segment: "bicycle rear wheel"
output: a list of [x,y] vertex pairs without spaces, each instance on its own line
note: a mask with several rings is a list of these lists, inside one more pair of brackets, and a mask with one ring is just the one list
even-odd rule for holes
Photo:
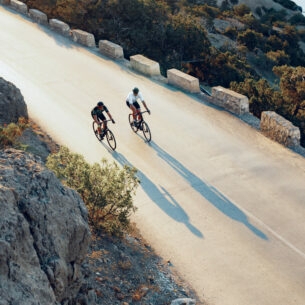
[[148,124],[144,121],[142,121],[141,126],[143,133],[144,137],[146,138],[147,142],[150,142],[151,140],[151,134]]
[[100,135],[98,131],[98,125],[94,120],[92,125],[94,133],[98,140],[101,141]]
[[133,115],[131,114],[130,113],[128,119],[129,117],[129,123],[132,130],[136,133],[138,131],[138,127],[134,126],[133,123]]
[[116,148],[116,141],[114,135],[111,130],[107,129],[106,134],[106,138],[108,143],[112,150],[115,150]]

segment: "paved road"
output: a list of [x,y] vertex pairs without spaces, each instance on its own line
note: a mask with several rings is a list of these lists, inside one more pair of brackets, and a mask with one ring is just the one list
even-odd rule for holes
[[[129,70],[123,65],[112,61],[77,45],[62,37],[0,6],[0,75],[16,84],[21,90],[27,103],[30,115],[57,141],[84,155],[89,162],[97,162],[103,157],[137,167],[142,183],[135,200],[139,209],[135,218],[143,234],[164,258],[171,261],[184,278],[195,288],[201,298],[213,305],[305,305],[305,161],[302,157],[267,139],[255,130],[227,112],[219,110],[173,88],[148,79]],[[152,131],[153,140],[150,145],[130,130],[127,121],[128,110],[124,101],[129,90],[136,85],[141,89],[152,112],[147,118]],[[103,99],[110,109],[117,123],[110,126],[116,136],[118,144],[117,152],[113,153],[96,141],[91,129],[90,109],[99,99]]]

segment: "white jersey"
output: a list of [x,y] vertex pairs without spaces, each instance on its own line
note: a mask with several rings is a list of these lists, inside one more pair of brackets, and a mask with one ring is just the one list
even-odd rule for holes
[[140,99],[142,103],[144,101],[143,94],[142,96],[141,92],[137,92],[139,93],[135,96],[133,93],[134,92],[130,92],[127,97],[126,100],[128,102],[130,103],[128,104],[133,104],[135,102],[139,99]]

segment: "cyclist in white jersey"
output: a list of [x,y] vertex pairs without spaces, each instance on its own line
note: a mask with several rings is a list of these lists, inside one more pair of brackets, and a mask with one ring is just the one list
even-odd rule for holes
[[128,107],[132,110],[133,120],[134,118],[134,124],[135,122],[139,123],[142,119],[141,110],[139,103],[137,101],[139,98],[140,100],[149,114],[150,114],[150,111],[147,106],[144,100],[143,96],[137,87],[135,87],[128,95],[126,99],[126,103]]

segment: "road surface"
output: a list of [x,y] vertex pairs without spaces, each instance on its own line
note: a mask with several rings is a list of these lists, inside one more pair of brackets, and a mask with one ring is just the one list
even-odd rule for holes
[[[114,62],[98,54],[95,50],[90,51],[12,11],[0,5],[0,75],[20,88],[28,106],[30,116],[46,130],[56,141],[83,155],[90,162],[98,162],[104,157],[122,164],[136,166],[142,183],[135,198],[138,209],[135,219],[143,235],[165,260],[170,260],[179,272],[193,287],[201,298],[212,305],[305,305],[305,162],[304,158],[268,139],[233,115],[220,110],[174,88],[147,78],[131,71],[125,65]],[[125,104],[125,96],[135,86],[139,86],[153,114],[146,117],[152,132],[152,143],[147,145],[142,137],[133,133],[128,125],[128,109]],[[116,152],[111,152],[97,141],[92,131],[90,111],[99,99],[103,99],[117,123],[110,126],[116,137],[118,145]]]

